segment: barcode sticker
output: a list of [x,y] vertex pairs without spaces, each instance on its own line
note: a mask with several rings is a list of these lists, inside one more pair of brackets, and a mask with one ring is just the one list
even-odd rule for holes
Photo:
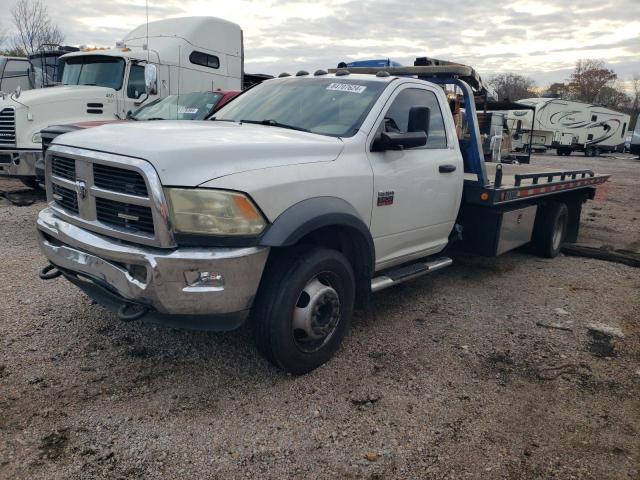
[[365,91],[367,87],[362,85],[351,84],[339,83],[332,83],[327,86],[326,90],[339,91],[362,94]]
[[198,112],[198,108],[189,107],[185,107],[181,106],[180,108],[179,106],[178,113],[181,114],[195,114]]

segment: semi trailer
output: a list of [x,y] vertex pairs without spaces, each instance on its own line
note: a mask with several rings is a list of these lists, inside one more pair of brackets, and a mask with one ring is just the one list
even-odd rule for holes
[[[452,265],[451,248],[486,256],[500,255],[527,244],[543,257],[555,257],[564,243],[576,241],[582,207],[609,176],[587,170],[553,169],[485,162],[474,101],[485,89],[480,76],[469,66],[448,64],[406,67],[355,68],[285,74],[248,90],[204,122],[132,122],[73,132],[55,138],[45,156],[47,207],[37,215],[38,242],[48,263],[39,273],[45,281],[62,276],[126,321],[145,319],[179,327],[219,330],[235,329],[250,317],[258,349],[274,364],[296,375],[307,372],[330,360],[347,334],[354,307],[368,304],[373,293]],[[459,138],[443,85],[450,85],[462,91],[468,135]]]

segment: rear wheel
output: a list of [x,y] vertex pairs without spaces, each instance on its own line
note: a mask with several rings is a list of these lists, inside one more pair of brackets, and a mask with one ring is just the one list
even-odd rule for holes
[[534,228],[533,237],[533,242],[538,254],[544,257],[551,258],[556,257],[560,252],[561,248],[566,236],[569,216],[567,206],[563,203],[552,203],[545,207],[543,211],[537,216]]
[[258,349],[275,365],[293,374],[304,374],[327,362],[339,347],[349,327],[354,306],[355,292],[355,280],[352,268],[346,257],[336,250],[314,247],[303,247],[290,251],[278,252],[270,261],[264,276],[253,313],[255,322],[254,334]]

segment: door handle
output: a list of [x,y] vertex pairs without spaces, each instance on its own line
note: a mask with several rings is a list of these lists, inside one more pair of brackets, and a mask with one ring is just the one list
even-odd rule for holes
[[439,165],[439,172],[442,173],[450,173],[455,171],[457,166],[449,164]]

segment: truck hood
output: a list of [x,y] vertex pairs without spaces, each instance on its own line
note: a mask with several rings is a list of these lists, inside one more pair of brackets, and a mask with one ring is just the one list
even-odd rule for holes
[[[114,89],[99,86],[69,85],[29,90],[22,93],[17,100],[8,95],[5,100],[0,102],[0,111],[5,107],[13,107],[15,111],[16,148],[33,149],[41,150],[41,143],[33,143],[33,137],[43,129],[52,125],[62,125],[72,123],[84,119],[111,119],[115,118],[117,106]],[[89,109],[95,110],[88,114]]]
[[1,104],[11,105],[16,107],[40,105],[48,104],[62,101],[65,102],[71,100],[79,99],[106,98],[107,93],[114,93],[116,90],[107,87],[76,85],[65,85],[53,87],[35,89],[24,91],[17,100],[12,99],[13,95],[7,95],[6,99],[0,103]]
[[140,158],[148,161],[155,167],[163,184],[169,186],[196,186],[216,178],[246,171],[296,164],[334,161],[343,149],[343,142],[338,138],[268,126],[215,121],[148,121],[116,123],[73,132],[56,137],[53,143]]

